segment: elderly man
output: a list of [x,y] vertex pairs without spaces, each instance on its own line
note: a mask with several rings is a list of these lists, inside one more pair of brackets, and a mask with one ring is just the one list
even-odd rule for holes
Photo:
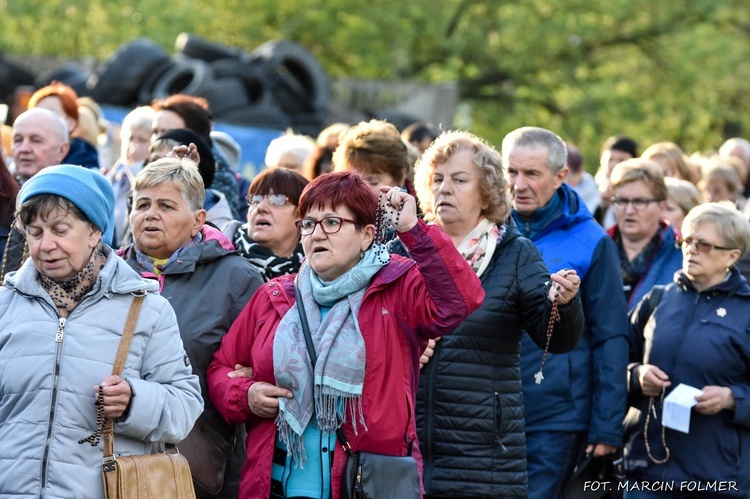
[[512,192],[512,216],[523,234],[534,242],[541,252],[551,273],[567,267],[576,270],[582,281],[580,290],[585,318],[585,329],[578,347],[566,354],[546,354],[543,380],[534,376],[540,369],[542,351],[525,335],[521,350],[521,369],[525,402],[529,488],[529,498],[546,499],[564,497],[563,489],[575,465],[579,450],[585,445],[587,453],[600,457],[614,453],[622,444],[622,420],[626,411],[627,331],[626,306],[622,291],[619,262],[615,245],[586,208],[581,197],[564,182],[568,173],[566,145],[556,134],[541,128],[525,127],[509,133],[502,142],[502,154]]
[[[69,150],[68,130],[65,121],[57,114],[51,110],[40,108],[34,108],[19,115],[14,122],[12,136],[12,155],[16,179],[22,184],[43,169],[50,166],[61,164]],[[23,262],[25,252],[25,234],[13,226],[10,232],[3,257],[3,262],[0,280],[9,272],[18,270]]]
[[96,170],[100,169],[98,154],[95,145],[79,137],[74,137],[73,133],[79,126],[79,113],[77,101],[77,95],[71,87],[60,83],[54,83],[36,91],[31,97],[28,105],[29,109],[37,108],[44,108],[55,112],[62,117],[65,122],[70,144],[69,149],[62,163],[77,165]]
[[21,184],[46,167],[61,164],[69,150],[69,139],[66,123],[60,116],[51,110],[40,108],[36,108],[25,112],[18,116],[14,122],[12,136],[12,155],[16,176]]

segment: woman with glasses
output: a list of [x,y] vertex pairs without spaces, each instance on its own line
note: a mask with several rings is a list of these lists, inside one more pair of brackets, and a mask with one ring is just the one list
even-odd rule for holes
[[206,193],[201,176],[193,161],[169,157],[152,162],[136,176],[133,185],[133,203],[130,219],[134,243],[122,250],[121,256],[142,277],[158,281],[160,294],[168,299],[175,311],[181,336],[193,371],[200,379],[202,395],[206,401],[205,409],[186,441],[177,446],[191,464],[199,498],[216,492],[216,481],[199,481],[200,477],[215,474],[224,469],[222,489],[218,497],[237,497],[240,470],[244,461],[244,443],[236,435],[237,429],[225,421],[209,401],[207,393],[206,370],[223,337],[263,281],[255,268],[237,254],[230,240],[216,228],[205,223],[207,212],[203,209]]
[[[290,275],[271,280],[258,291],[231,328],[209,368],[208,377],[212,401],[229,423],[244,423],[247,430],[247,457],[240,488],[240,498],[339,498],[347,454],[337,442],[336,429],[342,429],[353,452],[364,451],[418,459],[414,409],[420,356],[429,339],[449,333],[483,302],[484,293],[477,277],[438,226],[428,226],[417,218],[414,198],[397,187],[380,189],[380,197],[358,173],[346,171],[322,175],[306,186],[299,199],[297,226],[306,258],[296,278]],[[389,255],[383,242],[385,226],[394,228],[414,260]],[[311,361],[303,330],[306,320],[318,362]],[[253,367],[253,378],[232,375],[237,364]],[[376,225],[376,212],[383,213]]]
[[[730,203],[706,203],[691,210],[683,222],[682,267],[671,284],[654,288],[630,313],[630,349],[629,384],[631,409],[626,419],[625,462],[630,483],[649,484],[673,484],[675,490],[659,492],[634,490],[625,493],[628,499],[651,498],[677,498],[750,497],[750,460],[747,455],[750,444],[750,286],[734,264],[750,249],[750,222]],[[684,432],[663,426],[665,397],[681,383],[699,390],[691,410],[688,431]],[[696,491],[699,483],[703,485],[702,494],[690,495],[686,490]]]
[[629,310],[655,285],[669,283],[681,264],[681,253],[675,242],[680,233],[664,218],[667,195],[667,189],[662,171],[655,162],[637,158],[624,161],[614,167],[610,178],[613,195],[611,202],[614,209],[616,224],[608,230],[609,235],[613,238],[617,246],[622,269],[623,287]]
[[255,177],[248,191],[246,199],[248,205],[247,224],[232,220],[221,229],[233,242],[241,255],[259,270],[264,281],[287,274],[294,274],[298,272],[304,255],[295,223],[299,215],[298,206],[300,195],[309,181],[295,171],[284,168],[273,168],[265,170]]

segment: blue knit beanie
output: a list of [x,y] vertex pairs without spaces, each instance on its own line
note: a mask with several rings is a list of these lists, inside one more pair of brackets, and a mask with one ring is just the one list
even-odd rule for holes
[[17,198],[20,205],[31,197],[43,194],[53,194],[67,199],[81,210],[95,226],[101,230],[104,243],[111,246],[114,229],[114,193],[108,180],[101,174],[93,170],[79,166],[71,165],[60,165],[45,168],[24,183]]

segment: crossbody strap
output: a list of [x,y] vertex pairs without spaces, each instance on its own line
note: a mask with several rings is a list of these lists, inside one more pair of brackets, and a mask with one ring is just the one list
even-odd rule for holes
[[[133,299],[129,311],[118,348],[113,366],[112,374],[120,376],[125,364],[132,340],[140,311],[146,294],[138,294]],[[106,422],[102,431],[103,436],[104,448],[103,452],[105,463],[107,460],[114,461],[114,437],[113,430],[114,420],[109,418]]]

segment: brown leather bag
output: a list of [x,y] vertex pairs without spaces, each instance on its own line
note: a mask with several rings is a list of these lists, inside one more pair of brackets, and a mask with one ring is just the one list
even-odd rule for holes
[[[113,419],[108,419],[102,431],[102,437],[104,444],[102,472],[106,499],[195,499],[195,494],[188,461],[178,453],[159,453],[146,455],[124,456],[114,457],[114,446]],[[140,295],[135,297],[132,303],[116,356],[112,374],[120,376],[124,366],[144,296]]]

